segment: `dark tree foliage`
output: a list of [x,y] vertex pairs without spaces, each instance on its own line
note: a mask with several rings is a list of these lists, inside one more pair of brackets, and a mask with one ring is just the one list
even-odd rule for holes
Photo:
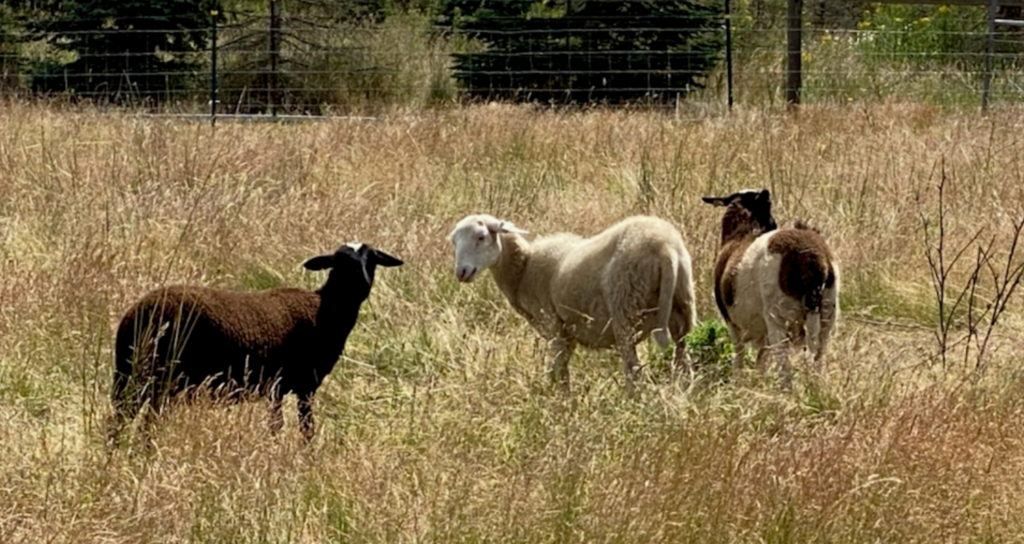
[[35,16],[38,2],[33,0],[2,0],[0,4],[0,93],[21,92],[24,79],[25,61],[23,55],[22,46],[30,34],[27,28],[27,23]]
[[309,114],[324,114],[333,106],[341,105],[346,88],[361,87],[364,95],[379,92],[389,84],[373,79],[373,75],[387,70],[374,64],[373,51],[358,43],[360,38],[370,35],[387,16],[396,13],[393,0],[279,0],[278,16],[272,24],[268,1],[253,5],[249,0],[231,0],[225,2],[228,12],[238,13],[238,22],[221,34],[220,49],[222,56],[218,86],[222,103],[232,111],[246,114],[287,112]]
[[56,0],[49,11],[50,16],[36,25],[39,32],[48,37],[56,47],[75,54],[77,58],[68,64],[52,63],[37,67],[31,84],[36,92],[71,92],[100,101],[124,102],[137,101],[159,102],[174,96],[174,92],[189,86],[190,73],[204,60],[201,53],[207,46],[210,34],[210,12],[216,5],[214,0]]
[[18,47],[20,37],[17,26],[15,6],[11,5],[0,4],[0,93],[7,89],[16,87],[20,68],[20,60]]
[[562,4],[521,0],[450,0],[445,10],[446,21],[455,31],[484,42],[486,51],[455,54],[455,76],[471,96],[562,103],[597,102],[619,103],[640,100],[670,100],[702,87],[701,80],[716,63],[723,44],[721,3],[674,0],[561,0]]
[[386,19],[388,12],[388,4],[386,0],[290,0],[287,5],[289,14],[295,17],[304,18],[314,24],[363,23],[381,22]]

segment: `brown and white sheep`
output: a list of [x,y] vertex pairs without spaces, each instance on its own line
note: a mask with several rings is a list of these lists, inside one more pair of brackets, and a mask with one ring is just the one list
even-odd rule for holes
[[679,231],[665,220],[648,216],[630,217],[589,238],[563,233],[527,241],[513,224],[488,215],[470,215],[459,221],[449,236],[455,250],[455,276],[462,282],[472,282],[484,269],[490,269],[494,280],[513,308],[551,343],[553,355],[549,368],[550,378],[568,388],[569,380],[568,361],[577,345],[594,348],[617,347],[623,360],[628,390],[632,389],[639,363],[635,346],[650,334],[663,349],[674,339],[676,347],[675,363],[678,368],[688,363],[684,339],[695,323],[694,294],[690,257]]
[[114,412],[109,438],[114,442],[126,423],[134,418],[147,401],[153,413],[159,413],[170,400],[203,386],[235,402],[249,396],[268,397],[272,405],[271,430],[276,432],[282,426],[281,401],[284,394],[295,393],[298,398],[298,415],[303,436],[310,440],[314,433],[312,404],[315,392],[334,367],[357,320],[361,303],[369,297],[377,266],[398,267],[403,261],[365,244],[345,244],[332,254],[316,256],[303,263],[306,270],[331,270],[325,283],[316,291],[293,288],[280,288],[251,293],[236,292],[193,286],[172,286],[152,291],[132,306],[121,320],[116,337],[115,369],[111,396]]
[[725,197],[703,197],[705,202],[726,208],[722,221],[721,245],[715,268],[714,287],[716,304],[729,329],[736,348],[734,367],[742,368],[744,346],[750,345],[758,349],[758,366],[762,365],[768,350],[773,351],[779,363],[783,386],[789,389],[793,380],[787,352],[790,345],[805,345],[813,353],[816,370],[820,368],[830,335],[839,313],[839,267],[823,237],[814,229],[799,221],[791,228],[778,229],[772,214],[770,192],[766,190],[744,190]]

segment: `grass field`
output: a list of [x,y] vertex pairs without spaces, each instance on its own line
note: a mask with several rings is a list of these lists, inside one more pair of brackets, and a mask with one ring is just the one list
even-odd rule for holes
[[[595,111],[557,114],[494,106],[393,116],[378,122],[347,121],[286,125],[223,123],[219,126],[8,104],[0,110],[0,542],[1004,542],[1024,539],[1024,325],[1018,293],[999,324],[985,375],[968,379],[976,361],[960,342],[951,346],[943,369],[934,336],[938,320],[921,218],[936,219],[937,185],[946,172],[946,248],[963,246],[979,227],[1004,256],[1013,218],[1024,214],[1024,110],[1001,110],[988,117],[904,104],[805,109],[797,116],[750,110],[689,122],[660,113]],[[716,319],[710,284],[721,211],[700,203],[700,195],[761,186],[772,189],[780,222],[803,217],[823,229],[843,266],[842,316],[821,381],[799,372],[793,394],[781,393],[771,373],[748,372],[723,385],[704,378],[686,389],[659,372],[654,350],[643,350],[648,380],[638,400],[625,399],[616,354],[581,350],[571,363],[573,393],[567,399],[547,386],[544,344],[510,308],[488,277],[468,286],[455,282],[447,233],[462,215],[486,210],[539,234],[563,230],[591,233],[630,213],[658,213],[680,226],[694,258],[701,320]],[[318,435],[304,448],[289,398],[284,433],[267,436],[267,405],[181,408],[161,422],[152,453],[129,448],[110,453],[103,443],[114,325],[130,303],[155,286],[179,281],[250,291],[280,285],[316,286],[325,278],[301,269],[303,260],[351,240],[367,241],[406,260],[403,268],[382,270],[344,356],[317,396]],[[971,251],[950,273],[954,292],[967,279]],[[979,292],[984,303],[992,287],[983,281]]]

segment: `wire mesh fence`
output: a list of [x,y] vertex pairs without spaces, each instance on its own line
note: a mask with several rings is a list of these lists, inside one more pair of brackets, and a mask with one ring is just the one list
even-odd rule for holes
[[[208,113],[212,102],[221,114],[345,114],[383,111],[395,107],[420,107],[472,99],[508,99],[547,102],[601,102],[644,101],[675,105],[683,101],[723,106],[730,91],[737,103],[755,106],[778,105],[785,103],[786,27],[778,18],[766,20],[750,9],[734,11],[728,36],[723,16],[695,23],[690,17],[603,15],[604,19],[568,16],[541,24],[509,19],[478,26],[439,24],[437,18],[413,13],[395,14],[381,20],[322,17],[273,9],[266,13],[209,15],[200,23],[156,17],[121,17],[116,20],[76,20],[48,28],[7,28],[0,31],[0,95],[7,97],[82,100],[179,112]],[[942,6],[905,18],[877,11],[843,24],[827,24],[809,17],[802,30],[803,103],[839,103],[874,100],[898,100],[970,106],[980,104],[987,67],[991,69],[991,99],[994,104],[1024,102],[1024,27],[1018,26],[1019,12],[1005,13],[991,34],[982,8],[960,8],[955,21],[945,21]],[[731,38],[732,88],[727,77],[724,42]],[[516,48],[494,48],[494,43],[516,39]]]

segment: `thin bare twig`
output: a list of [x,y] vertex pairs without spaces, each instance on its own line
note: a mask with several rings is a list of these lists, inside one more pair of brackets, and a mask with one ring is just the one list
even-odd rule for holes
[[[1010,300],[1024,279],[1024,262],[1017,262],[1024,225],[1024,216],[1012,221],[1013,233],[1004,257],[998,258],[997,236],[993,235],[984,244],[979,241],[986,228],[980,228],[948,258],[950,250],[946,242],[947,234],[948,207],[945,197],[947,174],[943,164],[940,181],[937,186],[938,196],[937,218],[935,224],[922,212],[918,212],[924,236],[925,253],[937,306],[938,326],[934,333],[943,370],[948,371],[948,356],[953,349],[962,344],[964,369],[970,368],[970,379],[975,380],[981,377],[986,370],[991,343],[1002,315],[1006,311]],[[952,292],[951,277],[964,256],[973,249],[974,254],[973,263],[968,264],[967,279],[963,286]],[[966,332],[956,340],[952,340],[953,331],[962,326],[966,328]],[[991,292],[990,300],[982,302],[985,291]]]

